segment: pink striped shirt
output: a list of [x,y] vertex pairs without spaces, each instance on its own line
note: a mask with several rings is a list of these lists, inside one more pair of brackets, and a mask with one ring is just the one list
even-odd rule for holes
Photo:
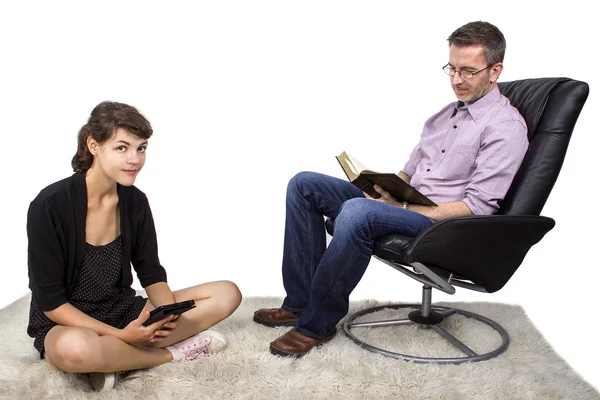
[[524,119],[497,87],[473,104],[456,109],[458,103],[451,103],[426,121],[419,143],[414,149],[402,171],[411,177],[411,185],[437,203],[463,200],[474,215],[490,215],[498,210],[498,202],[503,199],[520,165],[528,147],[527,129]]

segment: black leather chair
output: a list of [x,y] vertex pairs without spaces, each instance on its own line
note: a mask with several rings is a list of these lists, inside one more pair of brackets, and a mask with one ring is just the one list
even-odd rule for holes
[[[497,214],[490,216],[471,216],[438,221],[416,237],[408,237],[397,234],[390,234],[377,240],[373,254],[374,257],[424,284],[421,304],[388,305],[366,309],[351,315],[344,322],[344,332],[364,349],[399,359],[429,363],[460,363],[486,360],[504,352],[510,343],[508,333],[497,323],[483,316],[462,310],[431,305],[431,289],[436,288],[450,294],[455,294],[455,286],[490,293],[500,290],[517,270],[530,248],[554,227],[555,221],[540,214],[560,171],[573,129],[589,93],[589,88],[586,83],[564,78],[542,78],[500,83],[500,90],[520,112],[526,120],[530,144],[527,153]],[[370,345],[353,335],[355,328],[416,324],[432,328],[466,355],[459,357],[430,358],[396,353]],[[460,315],[477,320],[488,325],[499,333],[502,339],[501,346],[483,354],[477,354],[444,328],[443,319],[451,315]],[[358,318],[385,308],[400,309],[414,309],[407,318],[385,321],[355,322]],[[325,227],[333,235],[333,221],[327,219]]]

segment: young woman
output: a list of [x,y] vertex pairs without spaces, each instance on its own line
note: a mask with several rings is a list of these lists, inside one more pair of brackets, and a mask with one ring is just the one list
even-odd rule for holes
[[[226,347],[225,337],[218,332],[205,330],[234,313],[241,301],[241,295],[236,285],[228,280],[207,283],[172,292],[167,283],[165,270],[159,262],[155,229],[151,212],[146,195],[133,185],[145,162],[147,148],[152,129],[148,121],[134,107],[114,102],[103,102],[93,109],[87,123],[79,131],[77,152],[72,161],[75,174],[43,189],[30,205],[27,222],[29,279],[32,295],[28,333],[34,339],[34,346],[50,364],[65,372],[89,374],[94,390],[110,389],[116,381],[117,372],[151,367],[171,361],[191,360],[201,355],[214,353]],[[194,299],[196,307],[178,317],[169,316],[146,327],[142,325],[157,306]],[[148,298],[138,297],[132,287],[132,264]]]

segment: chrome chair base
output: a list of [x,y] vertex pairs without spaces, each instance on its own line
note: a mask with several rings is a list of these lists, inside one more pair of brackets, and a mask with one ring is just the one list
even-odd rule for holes
[[[481,315],[463,310],[431,305],[424,307],[420,304],[394,304],[369,308],[350,315],[346,320],[343,327],[345,334],[357,344],[366,350],[394,358],[419,363],[456,364],[488,360],[501,354],[508,348],[510,340],[507,332],[501,325]],[[465,357],[444,357],[432,358],[396,353],[370,345],[355,336],[351,330],[367,327],[375,327],[401,325],[409,325],[416,324],[432,329],[462,352]],[[456,314],[476,320],[487,325],[499,333],[502,339],[501,345],[495,349],[483,354],[477,354],[466,345],[441,326],[445,318]],[[410,313],[409,318],[389,320],[362,322],[355,322],[360,316],[386,309],[406,309],[406,308],[418,310]]]

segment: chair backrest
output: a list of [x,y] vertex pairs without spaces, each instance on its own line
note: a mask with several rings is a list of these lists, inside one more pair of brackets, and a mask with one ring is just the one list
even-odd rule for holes
[[528,127],[529,147],[524,159],[504,199],[500,204],[498,214],[513,215],[539,215],[555,183],[563,163],[573,129],[589,93],[589,88],[587,83],[565,78],[541,78],[499,83],[500,92],[509,99],[512,105],[518,109],[525,120]]

